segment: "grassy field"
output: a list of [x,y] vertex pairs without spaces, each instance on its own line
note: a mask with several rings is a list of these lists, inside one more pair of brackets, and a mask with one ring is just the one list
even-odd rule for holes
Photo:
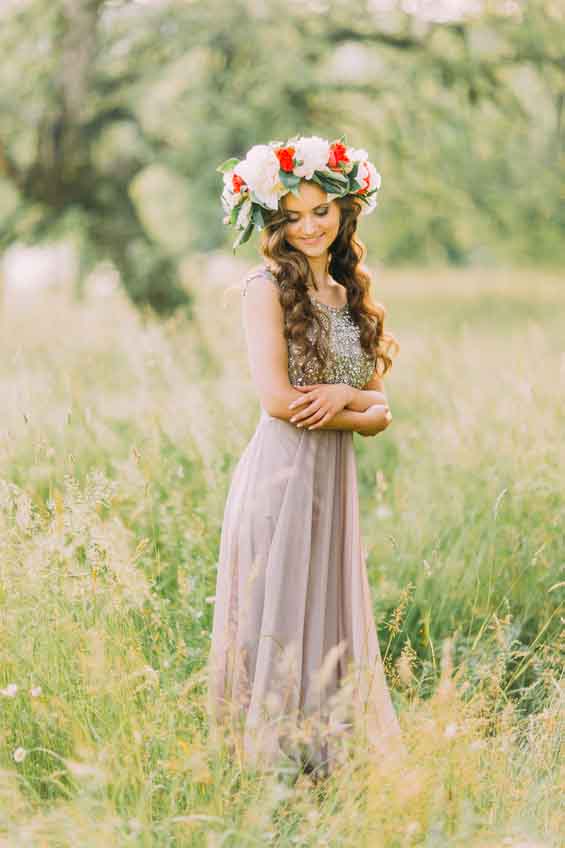
[[565,825],[562,766],[565,524],[565,280],[538,272],[374,271],[374,296],[387,307],[387,322],[402,346],[386,384],[394,419],[391,428],[374,440],[356,437],[363,531],[382,652],[409,751],[407,763],[375,763],[354,747],[325,785],[259,775],[239,767],[208,740],[203,668],[208,653],[222,512],[232,470],[257,423],[259,408],[246,363],[237,290],[246,266],[218,256],[213,262],[194,261],[186,280],[197,295],[195,322],[178,318],[159,324],[138,316],[119,294],[76,305],[61,291],[3,305],[0,319],[0,846],[342,846],[512,848],[558,847]]

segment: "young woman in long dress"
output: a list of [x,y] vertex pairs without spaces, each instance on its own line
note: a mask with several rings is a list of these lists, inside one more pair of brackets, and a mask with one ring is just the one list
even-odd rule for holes
[[[272,767],[286,754],[306,767],[328,773],[339,754],[340,737],[355,725],[361,725],[376,752],[404,749],[397,718],[387,686],[377,637],[360,531],[357,476],[352,433],[373,437],[389,426],[391,417],[381,376],[392,365],[387,350],[396,342],[383,328],[384,309],[370,299],[370,276],[361,263],[365,249],[355,235],[362,202],[351,193],[331,197],[318,181],[301,177],[293,189],[278,197],[276,209],[262,209],[261,244],[263,263],[247,275],[243,285],[242,312],[250,370],[261,404],[260,420],[232,475],[222,526],[209,665],[208,707],[212,733],[228,726],[245,764]],[[235,191],[244,184],[243,178],[231,175]]]

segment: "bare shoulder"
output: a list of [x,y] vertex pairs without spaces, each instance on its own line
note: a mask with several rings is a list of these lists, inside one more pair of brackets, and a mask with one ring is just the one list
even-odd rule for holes
[[278,293],[279,289],[277,278],[271,269],[265,264],[261,264],[249,270],[244,278],[242,292],[245,296],[250,289],[256,291],[266,290],[271,293],[271,296]]

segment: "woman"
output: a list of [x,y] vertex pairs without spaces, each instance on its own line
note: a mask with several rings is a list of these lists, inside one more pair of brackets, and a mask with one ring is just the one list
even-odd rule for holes
[[343,731],[360,723],[377,751],[391,750],[385,743],[401,743],[399,726],[386,683],[378,644],[361,539],[353,432],[374,437],[392,422],[381,378],[392,364],[387,351],[396,342],[383,329],[384,310],[370,301],[370,276],[361,266],[364,248],[355,236],[358,216],[374,209],[380,178],[364,151],[347,147],[343,142],[298,137],[288,142],[254,146],[243,161],[229,160],[219,168],[224,174],[224,220],[241,230],[233,249],[248,239],[254,227],[261,231],[262,265],[244,280],[242,310],[250,368],[262,409],[258,426],[235,468],[225,506],[220,547],[209,668],[209,708],[212,732],[227,723],[236,734],[245,763],[274,765],[283,754],[299,760],[304,767],[328,772],[338,756]]

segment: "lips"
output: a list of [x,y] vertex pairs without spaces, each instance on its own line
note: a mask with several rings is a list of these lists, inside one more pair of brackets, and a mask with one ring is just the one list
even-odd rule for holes
[[320,240],[323,236],[323,234],[320,235],[314,238],[304,238],[301,240],[308,244],[312,244]]

